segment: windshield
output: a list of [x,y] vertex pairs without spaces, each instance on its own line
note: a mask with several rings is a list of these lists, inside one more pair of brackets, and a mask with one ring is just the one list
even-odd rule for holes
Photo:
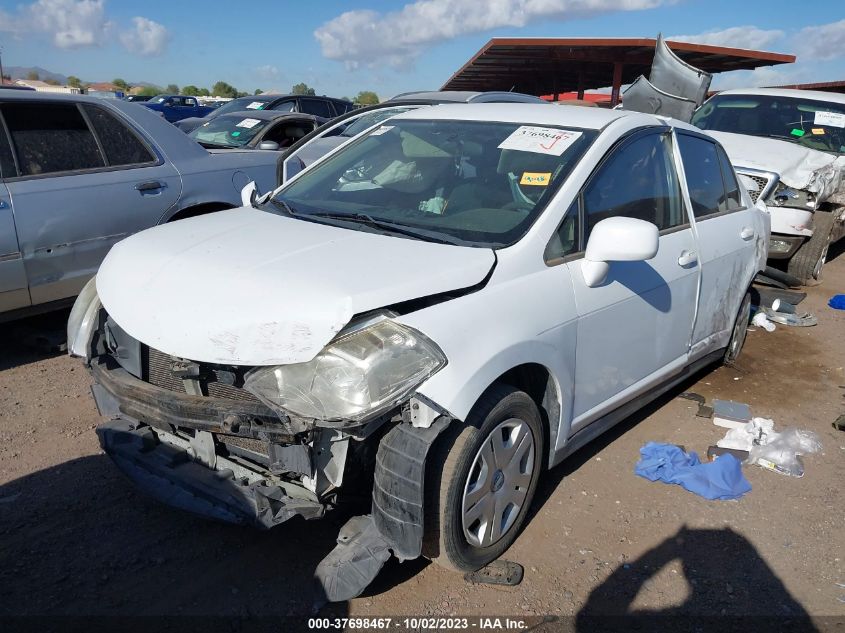
[[494,122],[435,120],[390,120],[306,172],[277,194],[276,199],[288,209],[301,216],[332,216],[333,221],[344,216],[358,220],[351,228],[371,231],[377,222],[383,230],[385,223],[404,228],[404,235],[416,230],[419,238],[474,246],[503,247],[520,240],[598,133],[589,131]]
[[166,95],[157,95],[159,96],[152,97],[149,101],[156,104],[163,103],[169,97]]
[[245,97],[231,100],[220,106],[215,110],[214,115],[216,117],[227,113],[248,110],[262,110],[267,106],[267,102],[263,101],[257,101],[252,97]]
[[249,117],[247,113],[242,113],[235,115],[225,115],[216,117],[190,132],[189,136],[200,143],[222,147],[232,148],[245,146],[270,122]]
[[840,154],[845,153],[845,104],[792,97],[765,95],[716,95],[697,110],[691,122],[702,129],[773,138],[793,142],[813,149]]

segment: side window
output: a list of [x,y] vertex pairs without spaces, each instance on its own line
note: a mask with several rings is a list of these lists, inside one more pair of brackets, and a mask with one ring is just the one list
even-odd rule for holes
[[290,112],[295,111],[295,100],[287,100],[274,105],[271,109],[275,111]]
[[725,189],[728,210],[734,210],[743,208],[742,198],[740,193],[739,184],[737,180],[735,172],[724,150],[721,146],[717,145],[716,147],[719,158]]
[[578,251],[578,231],[579,199],[576,199],[567,211],[563,220],[547,245],[544,255],[544,259],[546,263],[552,265],[558,260],[568,255]]
[[12,152],[5,129],[2,123],[2,119],[0,119],[0,178],[10,178],[16,176],[17,172]]
[[617,216],[637,218],[654,223],[661,230],[680,226],[686,222],[681,201],[678,179],[671,157],[671,137],[667,134],[650,134],[632,141],[615,151],[601,167],[585,188],[583,194],[586,228],[585,237],[588,238],[593,226],[603,219]]
[[21,176],[26,176],[105,167],[105,162],[94,136],[76,105],[70,104],[6,103],[2,109],[17,156]]
[[300,108],[302,112],[326,118],[332,118],[333,116],[329,103],[323,100],[313,99],[300,99]]
[[721,170],[715,144],[701,138],[678,134],[677,136],[691,201],[693,214],[697,218],[728,210]]
[[195,99],[191,98],[185,98],[184,101],[184,105],[188,106],[189,107],[196,107],[197,103]]
[[156,159],[136,135],[123,123],[101,108],[87,104],[83,107],[101,143],[110,166],[132,165],[154,163]]

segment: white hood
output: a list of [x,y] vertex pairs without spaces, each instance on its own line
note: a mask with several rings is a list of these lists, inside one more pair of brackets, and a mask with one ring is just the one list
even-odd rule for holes
[[168,354],[197,361],[241,365],[268,365],[304,362],[312,359],[356,314],[404,301],[471,286],[482,281],[495,263],[495,254],[489,249],[452,246],[328,226],[251,209],[241,208],[154,227],[115,244],[100,268],[95,285],[104,307],[116,322],[133,337]]
[[791,188],[807,190],[817,193],[820,201],[825,199],[838,190],[845,187],[845,157],[838,157],[832,154],[801,146],[791,142],[768,138],[707,130],[708,134],[715,138],[721,143],[735,167],[744,167],[774,172],[780,176],[780,180]]

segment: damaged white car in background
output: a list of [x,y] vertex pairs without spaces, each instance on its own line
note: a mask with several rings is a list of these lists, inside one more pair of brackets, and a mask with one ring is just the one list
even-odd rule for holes
[[788,272],[804,282],[820,279],[830,245],[845,235],[845,95],[812,91],[781,89],[743,89],[724,91],[706,101],[693,117],[692,123],[712,134],[723,145],[753,200],[765,203],[771,214],[772,235],[769,247],[769,258],[788,261]]
[[344,600],[361,593],[391,554],[403,560],[424,555],[452,569],[476,570],[496,559],[512,544],[527,514],[540,473],[702,366],[739,355],[749,319],[751,279],[765,266],[769,215],[753,205],[718,143],[690,125],[636,112],[520,104],[434,106],[401,114],[323,158],[276,191],[239,208],[148,230],[116,245],[73,309],[68,326],[70,354],[83,358],[94,378],[94,397],[106,420],[97,430],[103,449],[140,488],[166,503],[220,520],[269,528],[292,517],[319,518],[349,492],[372,491],[371,514],[350,520],[316,573],[327,599]]

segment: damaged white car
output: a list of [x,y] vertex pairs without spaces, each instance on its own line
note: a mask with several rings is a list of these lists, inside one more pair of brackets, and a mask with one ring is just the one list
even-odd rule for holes
[[224,521],[270,528],[296,515],[318,519],[348,493],[372,490],[372,514],[349,521],[317,573],[328,599],[341,600],[360,594],[391,553],[402,559],[426,556],[452,569],[475,570],[499,557],[516,538],[542,472],[703,365],[739,355],[750,312],[749,285],[765,262],[769,216],[751,203],[718,143],[691,126],[636,112],[517,104],[434,106],[401,114],[321,159],[273,193],[253,200],[248,206],[145,231],[117,244],[75,305],[68,327],[70,354],[84,358],[94,378],[93,394],[106,421],[97,429],[103,449],[140,488],[166,503]]
[[762,200],[771,212],[770,259],[788,260],[788,272],[805,282],[820,279],[830,245],[845,235],[845,95],[822,92],[782,89],[726,90],[708,100],[694,115],[692,122],[710,133],[721,142],[754,201]]

